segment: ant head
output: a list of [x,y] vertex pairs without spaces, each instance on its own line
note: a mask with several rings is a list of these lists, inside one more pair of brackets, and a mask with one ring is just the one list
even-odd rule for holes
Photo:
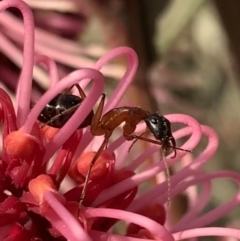
[[155,138],[161,141],[163,145],[169,143],[169,141],[173,138],[172,136],[171,129],[171,125],[170,121],[163,116],[158,114],[149,114],[144,120],[148,128]]
[[176,147],[176,142],[172,134],[171,129],[171,125],[170,121],[163,116],[158,114],[149,114],[144,120],[148,128],[155,138],[161,142],[162,148],[163,149],[167,151],[172,148],[174,150],[174,154],[173,159],[176,155],[176,150],[179,150],[191,153],[191,151]]

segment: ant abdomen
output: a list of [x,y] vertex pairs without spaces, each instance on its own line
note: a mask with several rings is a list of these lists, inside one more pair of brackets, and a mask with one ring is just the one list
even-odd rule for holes
[[[69,94],[58,94],[47,104],[38,117],[38,120],[43,123],[55,128],[61,128],[72,116],[75,112],[75,111],[67,111],[69,110],[75,106],[76,106],[76,110],[82,102],[83,101],[81,97],[75,95]],[[80,128],[78,129],[84,128],[90,125],[94,114],[92,110],[85,119],[78,128]],[[59,117],[57,118],[53,118],[57,116]]]

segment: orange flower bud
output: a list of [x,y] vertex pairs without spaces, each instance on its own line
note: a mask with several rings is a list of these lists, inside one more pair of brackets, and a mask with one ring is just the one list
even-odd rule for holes
[[44,191],[51,191],[56,192],[56,188],[54,184],[52,178],[51,180],[50,176],[43,174],[40,175],[34,179],[33,179],[29,182],[28,187],[30,192],[38,203],[42,203],[42,199]]
[[25,159],[30,156],[34,151],[35,148],[37,144],[37,140],[35,137],[25,133],[21,131],[14,131],[9,134],[4,141],[4,145],[6,149],[7,154],[11,157],[14,158],[18,158]]
[[56,128],[50,126],[44,125],[41,129],[42,138],[47,142],[50,142],[57,133],[59,130],[60,129]]
[[[96,152],[87,152],[78,158],[76,162],[72,167],[69,173],[72,179],[79,182],[84,180],[89,168],[89,166],[91,162],[96,154]],[[107,173],[110,166],[109,162],[113,161],[113,157],[110,153],[106,152],[102,152],[100,156],[96,161],[91,171],[90,178],[91,180],[95,180],[101,177]]]

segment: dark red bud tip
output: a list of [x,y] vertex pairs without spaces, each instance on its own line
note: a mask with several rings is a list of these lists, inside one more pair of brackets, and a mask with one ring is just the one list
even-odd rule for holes
[[50,176],[43,174],[40,175],[34,179],[31,180],[28,185],[28,188],[30,192],[38,203],[42,203],[43,199],[43,195],[44,191],[49,191],[56,192],[56,188],[54,184],[52,178],[51,180]]
[[8,155],[13,158],[18,158],[25,159],[33,154],[35,148],[37,144],[36,139],[35,137],[25,133],[21,131],[13,131],[15,132],[11,132],[5,139],[4,142],[4,146]]
[[22,226],[21,226],[18,224],[14,224],[10,230],[9,235],[8,233],[8,237],[17,235],[17,234],[21,233],[23,229]]
[[114,174],[113,178],[111,182],[111,186],[112,186],[134,175],[135,175],[135,172],[134,172],[130,170],[123,169],[121,170],[116,170]]
[[[142,215],[146,217],[148,217],[162,225],[165,223],[166,219],[166,211],[163,205],[159,203],[154,203],[146,206],[137,212],[137,213]],[[131,224],[128,226],[127,233],[130,234],[135,234],[139,232],[142,228],[139,226],[135,224]]]
[[140,229],[138,233],[139,237],[140,238],[145,239],[160,240],[158,238],[151,234],[148,230],[144,229],[141,229],[141,231]]
[[88,220],[81,211],[82,207],[80,205],[79,207],[79,202],[76,202],[70,201],[65,204],[66,209],[79,221],[84,228],[86,230],[90,230],[91,228],[91,227],[93,220],[88,218]]

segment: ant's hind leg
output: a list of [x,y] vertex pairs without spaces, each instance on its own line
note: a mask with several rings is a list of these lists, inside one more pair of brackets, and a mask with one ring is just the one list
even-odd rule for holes
[[99,126],[99,124],[101,121],[102,114],[105,101],[106,95],[107,94],[103,93],[99,104],[96,111],[95,115],[93,117],[90,129],[93,134],[94,134],[94,132],[98,130]]
[[85,93],[79,84],[75,84],[75,85],[79,92],[81,98],[84,99],[86,98],[86,94]]
[[83,202],[86,195],[88,183],[90,178],[91,171],[95,163],[100,156],[104,149],[104,148],[108,142],[108,138],[105,138],[95,155],[92,160],[89,166],[85,179],[83,186],[83,189],[81,194],[79,203],[80,205],[81,206]]
[[68,93],[74,88],[72,87],[76,87],[77,88],[81,98],[84,99],[86,98],[86,94],[85,93],[79,84],[77,83],[78,84],[74,84],[63,92],[64,93]]

